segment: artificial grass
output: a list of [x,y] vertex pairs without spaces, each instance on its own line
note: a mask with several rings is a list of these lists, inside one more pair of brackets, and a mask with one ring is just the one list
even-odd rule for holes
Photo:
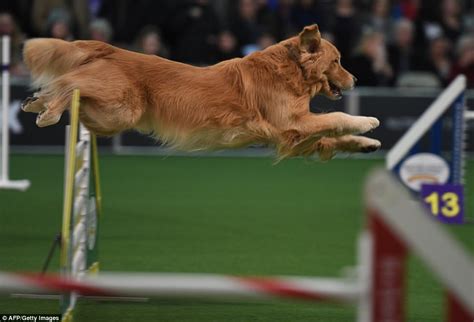
[[[100,256],[102,270],[132,271],[199,272],[253,275],[298,275],[337,276],[342,268],[354,264],[357,234],[364,223],[362,199],[362,186],[364,178],[372,167],[384,164],[379,160],[335,160],[324,164],[292,159],[273,166],[271,159],[245,158],[145,157],[105,155],[100,160],[104,212],[100,229]],[[39,270],[51,242],[61,225],[63,162],[62,156],[16,155],[11,160],[13,178],[29,178],[33,185],[26,193],[0,191],[0,270]],[[149,303],[100,303],[84,300],[79,303],[75,321],[345,321],[355,321],[355,308],[336,305],[284,301],[260,302],[230,302],[212,303],[205,301],[154,300]],[[442,321],[441,287],[417,259],[412,259],[410,263],[408,310],[410,321]],[[2,297],[0,301],[0,313],[54,313],[58,311],[57,301],[13,299]],[[472,226],[448,228],[472,250]],[[474,173],[474,163],[470,162],[468,173]],[[52,267],[58,267],[56,257]]]

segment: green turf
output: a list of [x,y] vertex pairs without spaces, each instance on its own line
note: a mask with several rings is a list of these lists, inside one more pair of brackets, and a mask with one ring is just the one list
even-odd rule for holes
[[[364,220],[361,194],[363,179],[371,168],[383,162],[372,160],[335,160],[324,164],[292,159],[273,166],[270,159],[223,158],[132,157],[103,156],[100,161],[104,200],[104,215],[101,222],[100,244],[102,270],[139,271],[199,272],[262,275],[304,275],[337,276],[342,268],[355,263],[355,240]],[[39,270],[52,239],[61,227],[63,160],[61,156],[34,156],[18,155],[11,159],[12,178],[30,178],[33,186],[25,193],[0,190],[0,270]],[[236,303],[232,302],[212,303],[205,301],[154,300],[150,303],[99,303],[91,301],[80,301],[75,321],[323,321],[346,322],[355,320],[355,308],[336,305],[301,303],[284,301]],[[410,266],[408,309],[410,321],[442,321],[441,287],[417,259],[411,259]],[[53,313],[58,311],[57,301],[14,299],[2,297],[0,301],[0,312]],[[448,228],[473,251],[473,226]],[[474,165],[471,161],[468,172],[473,180]],[[58,265],[57,255],[52,264],[55,269]],[[474,209],[471,198],[469,208]]]

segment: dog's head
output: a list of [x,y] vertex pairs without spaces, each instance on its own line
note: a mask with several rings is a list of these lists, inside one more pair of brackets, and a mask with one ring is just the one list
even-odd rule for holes
[[321,38],[321,34],[317,25],[312,25],[304,28],[297,37],[294,38],[290,54],[296,58],[301,67],[304,76],[311,88],[311,96],[318,94],[324,95],[331,99],[338,99],[342,97],[342,91],[352,89],[356,80],[354,76],[341,66],[340,54],[336,47],[326,40]]

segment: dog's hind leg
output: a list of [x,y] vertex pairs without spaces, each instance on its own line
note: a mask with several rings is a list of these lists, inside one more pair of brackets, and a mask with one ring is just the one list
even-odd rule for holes
[[33,96],[28,97],[23,101],[21,105],[21,109],[26,112],[40,113],[46,109],[44,97],[40,96],[40,92],[37,92],[33,94]]
[[70,94],[63,92],[62,93],[55,95],[48,99],[44,105],[45,109],[39,112],[38,117],[37,115],[36,123],[38,127],[44,127],[52,125],[58,123],[63,113],[67,108],[71,98]]
[[37,92],[31,97],[26,98],[21,105],[22,110],[26,112],[38,113],[36,121],[37,126],[44,127],[58,123],[62,114],[67,108],[72,96],[72,90],[74,87],[68,79],[60,78],[50,83]]

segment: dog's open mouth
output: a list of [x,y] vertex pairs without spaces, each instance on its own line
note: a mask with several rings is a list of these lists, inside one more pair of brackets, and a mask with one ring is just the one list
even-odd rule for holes
[[330,90],[333,97],[338,99],[342,97],[342,90],[338,86],[331,82],[329,82]]

